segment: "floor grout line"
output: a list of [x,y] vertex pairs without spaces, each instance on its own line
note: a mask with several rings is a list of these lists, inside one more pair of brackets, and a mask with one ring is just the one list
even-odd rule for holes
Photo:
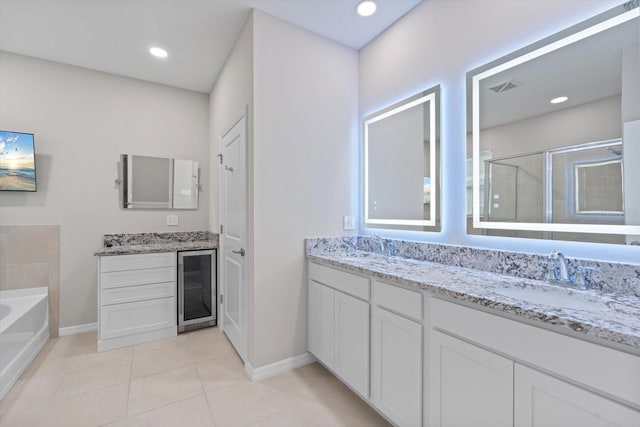
[[197,397],[205,395],[205,400],[206,398],[206,393],[201,393],[203,394],[199,394],[183,398],[169,403],[163,404],[160,406],[140,412],[135,414],[129,415],[126,416],[127,421],[128,420],[157,410],[183,402]]
[[196,366],[196,373],[198,377],[203,394],[207,407],[211,421],[215,424],[215,422],[212,409],[207,395],[207,391],[205,389],[203,380],[199,370],[198,370]]
[[129,411],[129,407],[131,395],[131,387],[133,372],[133,367],[135,355],[135,345],[131,350],[131,358],[130,365],[129,378],[127,390],[127,402],[125,408],[125,416],[124,420],[125,424],[125,427],[128,425]]

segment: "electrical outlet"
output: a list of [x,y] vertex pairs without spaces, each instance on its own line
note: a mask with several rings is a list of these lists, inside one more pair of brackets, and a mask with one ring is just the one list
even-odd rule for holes
[[178,215],[167,215],[166,220],[166,225],[169,226],[178,226],[179,224],[179,220]]
[[346,230],[353,230],[355,227],[355,220],[354,216],[344,216],[343,219],[343,229]]

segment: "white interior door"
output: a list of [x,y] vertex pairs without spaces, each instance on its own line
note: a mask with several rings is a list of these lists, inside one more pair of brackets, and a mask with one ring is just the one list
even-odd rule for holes
[[222,135],[221,142],[221,223],[222,227],[220,235],[221,261],[221,275],[223,300],[221,310],[223,314],[222,329],[229,339],[242,359],[246,360],[248,328],[247,302],[246,263],[246,209],[247,181],[246,158],[246,111],[236,118]]

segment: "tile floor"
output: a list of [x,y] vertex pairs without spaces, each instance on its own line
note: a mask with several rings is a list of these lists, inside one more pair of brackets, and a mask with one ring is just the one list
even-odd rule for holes
[[0,404],[0,427],[74,427],[107,426],[111,427],[168,426],[176,427],[225,426],[285,427],[310,426],[388,426],[387,422],[332,375],[317,363],[303,367],[257,383],[250,382],[245,376],[242,363],[225,336],[216,328],[209,328],[180,335],[176,337],[123,349],[96,353],[96,333],[51,339],[39,355]]

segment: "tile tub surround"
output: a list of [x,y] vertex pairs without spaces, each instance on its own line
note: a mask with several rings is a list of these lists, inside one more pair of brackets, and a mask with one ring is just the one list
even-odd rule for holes
[[0,291],[48,286],[49,312],[49,337],[58,337],[59,311],[60,251],[60,227],[56,225],[1,225],[0,230]]
[[[544,280],[547,274],[548,255],[542,255],[502,251],[398,240],[383,239],[384,243],[393,242],[398,257],[478,270],[529,279]],[[568,259],[569,272],[573,274],[577,263],[585,267],[585,280],[588,288],[605,292],[640,297],[640,265],[625,264],[587,260]],[[376,252],[370,238],[365,236],[314,238],[305,240],[307,254],[311,254],[339,250],[349,251],[355,249],[368,252]]]
[[[632,353],[640,353],[640,298],[631,295],[611,294],[597,290],[579,291],[582,296],[607,303],[610,309],[592,311],[554,307],[500,295],[496,290],[507,288],[541,287],[550,292],[558,291],[557,287],[550,286],[539,280],[517,277],[475,269],[398,257],[389,258],[383,255],[348,249],[353,240],[331,241],[326,245],[316,239],[307,240],[307,258],[325,265],[334,266],[411,288],[427,291],[437,296],[442,296],[484,307],[537,323],[578,336],[585,335],[605,344],[621,345]],[[561,290],[570,293],[575,291]]]
[[103,241],[105,245],[93,254],[96,256],[106,256],[181,251],[214,249],[218,247],[218,234],[205,231],[199,231],[197,232],[153,233],[117,234],[109,234],[105,235]]

